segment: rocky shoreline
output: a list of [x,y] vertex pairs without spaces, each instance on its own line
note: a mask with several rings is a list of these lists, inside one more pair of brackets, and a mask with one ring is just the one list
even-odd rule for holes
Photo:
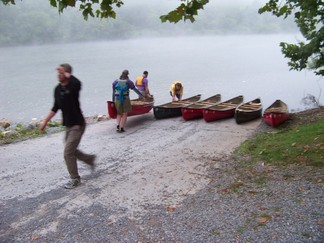
[[[303,124],[311,122],[319,119],[324,118],[323,112],[324,106],[320,106],[316,108],[312,108],[302,111],[290,112],[290,119],[280,127],[283,128],[290,126],[294,124]],[[5,118],[0,120],[0,138],[15,135],[17,132],[16,126],[12,124],[10,120]],[[47,134],[50,134],[62,131],[63,129],[61,125],[61,118],[51,121],[46,130]],[[95,115],[93,116],[89,116],[85,118],[87,124],[94,124],[98,122],[109,120],[112,119],[105,115]],[[36,130],[42,121],[43,120],[32,119],[30,122],[23,126],[28,130]],[[271,129],[269,126],[262,122],[256,131],[267,131]]]

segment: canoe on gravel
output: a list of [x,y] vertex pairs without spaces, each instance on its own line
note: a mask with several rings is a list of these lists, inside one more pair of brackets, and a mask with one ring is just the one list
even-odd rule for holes
[[265,110],[263,114],[263,118],[265,122],[269,125],[273,127],[276,127],[280,125],[289,119],[289,112],[287,104],[280,100],[277,100],[267,108]]
[[235,110],[243,101],[243,96],[241,95],[236,97],[209,107],[204,109],[203,110],[203,117],[206,122],[209,122],[217,120],[226,118],[230,118],[234,116]]
[[235,110],[234,118],[235,118],[237,124],[238,124],[250,121],[256,119],[261,118],[262,116],[262,104],[260,98],[257,98],[253,100],[242,104],[238,106]]
[[174,117],[181,116],[181,108],[182,108],[196,102],[200,100],[201,96],[200,94],[178,101],[170,102],[162,105],[156,106],[153,107],[154,115],[155,118],[157,119],[161,119]]
[[[145,98],[135,99],[131,100],[131,105],[132,109],[129,113],[128,111],[128,116],[132,116],[139,115],[147,113],[153,108],[154,104],[154,99],[153,97],[151,98]],[[110,118],[114,119],[117,117],[117,113],[115,105],[116,104],[112,101],[107,101],[108,109],[108,114]]]
[[220,93],[215,95],[201,101],[199,101],[197,102],[182,108],[181,111],[183,119],[187,121],[190,120],[201,118],[203,117],[203,109],[206,108],[207,108],[220,102],[221,101],[221,97]]

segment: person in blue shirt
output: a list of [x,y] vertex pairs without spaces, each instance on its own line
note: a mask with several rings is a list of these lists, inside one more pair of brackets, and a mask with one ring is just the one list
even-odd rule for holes
[[132,110],[131,105],[129,94],[129,89],[131,89],[135,91],[140,97],[144,97],[141,92],[137,89],[136,88],[133,82],[129,78],[129,72],[128,70],[124,70],[121,75],[120,78],[115,80],[112,85],[113,91],[113,95],[112,100],[114,101],[117,112],[117,132],[125,132],[124,128],[127,120],[127,113],[131,111]]

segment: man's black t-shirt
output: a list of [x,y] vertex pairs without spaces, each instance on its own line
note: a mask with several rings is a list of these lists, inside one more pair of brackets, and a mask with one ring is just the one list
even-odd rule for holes
[[70,127],[76,125],[85,125],[85,120],[82,113],[80,106],[79,99],[79,93],[81,89],[81,82],[75,77],[71,75],[69,82],[65,87],[60,84],[55,88],[54,93],[54,100],[55,98],[54,105],[52,111],[56,113],[61,108],[63,119],[63,126]]

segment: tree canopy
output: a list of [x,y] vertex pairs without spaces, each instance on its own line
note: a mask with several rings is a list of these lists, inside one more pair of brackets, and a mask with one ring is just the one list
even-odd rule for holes
[[[293,15],[296,23],[301,33],[305,37],[306,42],[301,41],[297,44],[289,44],[284,42],[280,43],[282,49],[282,53],[291,60],[288,63],[291,69],[299,71],[308,68],[314,70],[315,74],[324,76],[324,4],[323,0],[269,0],[263,7],[259,9],[259,14],[269,12],[278,17],[286,18]],[[83,17],[87,20],[89,16],[99,18],[116,18],[116,8],[119,8],[125,3],[121,0],[49,0],[51,6],[56,7],[60,14],[69,7],[77,7],[82,13]],[[181,20],[194,22],[199,10],[203,10],[205,5],[209,3],[209,0],[178,0],[180,4],[176,8],[165,15],[160,16],[160,21],[177,23]],[[15,4],[15,0],[0,0],[6,5]]]
[[58,15],[56,8],[51,7],[48,1],[40,0],[17,1],[15,5],[4,7],[0,7],[0,46],[33,45],[38,45],[56,43],[65,43],[130,39],[148,37],[150,38],[176,36],[205,35],[269,34],[288,33],[295,33],[297,29],[291,18],[286,20],[272,17],[270,14],[259,15],[257,10],[263,4],[256,5],[251,3],[233,4],[214,2],[210,2],[203,12],[198,15],[194,23],[187,21],[180,21],[176,24],[171,24],[162,23],[159,17],[174,8],[178,4],[173,1],[164,0],[167,4],[161,5],[159,0],[143,0],[136,3],[132,1],[117,10],[117,14],[116,19],[108,18],[103,19],[90,17],[87,21],[83,21],[83,15],[79,12],[77,8],[67,8],[64,12],[64,14]]
[[281,41],[282,53],[291,60],[288,63],[291,69],[299,71],[308,68],[314,70],[315,74],[324,76],[324,2],[321,0],[277,0],[270,0],[265,6],[259,9],[259,13],[269,12],[278,17],[286,18],[291,15],[293,15],[296,23],[300,31],[305,38],[307,42],[301,41],[297,44],[289,44]]
[[[87,20],[89,16],[93,17],[102,18],[116,18],[116,13],[115,9],[120,7],[125,3],[121,0],[48,0],[52,6],[57,8],[61,14],[66,8],[71,7],[78,7],[82,13],[84,18]],[[160,18],[163,23],[167,21],[176,23],[182,20],[186,21],[187,19],[194,23],[195,18],[198,14],[198,10],[204,9],[204,7],[210,0],[178,0],[182,3],[174,10],[165,15],[162,15]],[[3,4],[7,5],[10,4],[15,4],[15,0],[2,0]]]

